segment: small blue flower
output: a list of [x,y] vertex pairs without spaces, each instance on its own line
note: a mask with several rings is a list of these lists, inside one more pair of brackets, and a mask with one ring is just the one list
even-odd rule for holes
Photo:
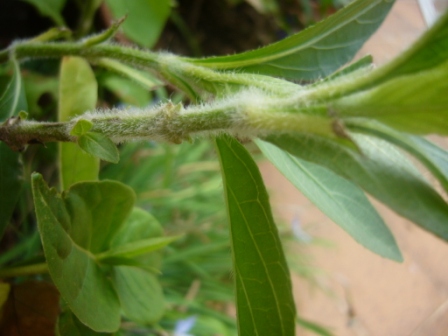
[[181,320],[177,321],[174,332],[174,336],[194,336],[192,335],[187,333],[193,328],[196,322],[196,316],[191,316],[191,317]]

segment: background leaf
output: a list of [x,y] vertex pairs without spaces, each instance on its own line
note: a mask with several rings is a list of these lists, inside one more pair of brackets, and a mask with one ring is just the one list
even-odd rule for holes
[[76,185],[61,197],[54,189],[48,189],[40,174],[33,174],[32,179],[34,201],[39,229],[50,274],[62,297],[79,320],[95,331],[112,332],[119,328],[120,318],[120,306],[117,295],[111,283],[100,268],[95,259],[93,253],[109,246],[111,238],[118,230],[131,209],[135,198],[132,190],[117,182],[88,182]]
[[145,324],[152,324],[161,319],[165,311],[165,302],[162,288],[156,276],[148,271],[136,267],[126,266],[115,266],[113,270],[113,281],[119,297],[124,314],[127,318],[138,323]]
[[373,252],[390,259],[397,261],[402,261],[402,257],[392,234],[360,188],[345,179],[323,167],[313,163],[302,160],[289,154],[269,143],[258,140],[256,142],[263,153],[293,184],[325,214],[354,238],[358,242]]
[[127,15],[127,20],[123,23],[122,28],[127,37],[144,47],[149,48],[153,46],[159,37],[161,32],[170,13],[170,0],[136,0],[132,1],[122,0],[106,0],[106,2],[113,13],[115,20]]
[[[21,192],[23,183],[22,176],[22,168],[21,155],[17,152],[15,152],[2,142],[0,142],[0,240],[2,237],[5,229],[8,224]],[[0,99],[0,121],[4,121],[9,118],[17,114],[22,110],[28,111],[26,99],[19,66],[17,62],[13,60],[11,61],[13,72],[12,76],[7,86]]]
[[[74,117],[88,111],[95,109],[97,100],[97,83],[93,72],[87,61],[78,57],[64,57],[61,62],[59,92],[59,113],[58,117],[59,121],[68,121]],[[59,143],[59,167],[62,189],[68,189],[72,184],[82,181],[98,180],[99,164],[99,160],[84,152],[75,143]]]
[[59,26],[65,26],[64,20],[61,14],[61,12],[65,4],[66,0],[21,0],[31,4],[37,8],[41,14],[41,15],[46,16],[50,18]]
[[360,149],[360,153],[323,139],[307,135],[267,137],[268,141],[285,150],[291,154],[305,160],[321,165],[356,184],[399,214],[405,217],[445,240],[448,240],[448,205],[427,182],[423,179],[418,171],[405,156],[389,143],[369,136],[351,134]]
[[281,41],[259,49],[231,56],[214,57],[202,59],[186,59],[194,64],[221,70],[230,70],[237,69],[241,71],[299,80],[313,80],[327,76],[349,61],[361,47],[366,40],[373,34],[382,22],[395,1],[375,0],[364,0],[353,2],[335,14],[311,27],[299,33]]
[[56,332],[55,332],[57,336],[102,336],[113,335],[108,333],[99,333],[92,330],[82,323],[76,317],[70,310],[67,310],[60,315],[58,320]]
[[356,129],[356,131],[379,137],[388,141],[405,150],[416,158],[429,169],[432,173],[439,181],[447,193],[448,191],[448,152],[442,148],[424,138],[403,133],[375,122],[368,122],[358,123],[355,125],[350,126]]
[[257,166],[245,148],[234,139],[228,136],[221,136],[216,139],[216,146],[220,157],[230,225],[232,250],[235,274],[238,327],[240,335],[294,335],[295,325],[295,306],[292,294],[290,276],[276,226],[273,220],[267,193]]
[[25,94],[23,83],[20,72],[19,64],[14,60],[10,61],[12,68],[12,76],[5,90],[1,96],[0,101],[0,121],[4,121],[9,118],[16,114],[20,111],[23,110],[27,111],[28,107],[26,99]]
[[[157,322],[163,315],[165,311],[165,301],[162,287],[159,282],[157,276],[145,270],[134,267],[124,266],[115,266],[113,269],[113,281],[119,297],[125,316],[131,320],[143,324],[151,324]],[[138,208],[134,208],[126,223],[116,235],[112,243],[112,249],[138,242],[144,240],[162,238],[163,234],[162,228],[155,218],[145,211]],[[160,268],[162,254],[157,250],[157,252],[139,256],[137,259],[141,264],[149,267]]]

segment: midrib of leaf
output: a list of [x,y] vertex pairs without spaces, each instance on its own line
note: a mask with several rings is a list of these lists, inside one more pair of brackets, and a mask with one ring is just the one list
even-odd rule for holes
[[[257,243],[256,239],[254,239],[252,231],[250,227],[250,224],[247,219],[244,212],[240,206],[241,203],[237,201],[237,199],[232,189],[228,187],[232,197],[237,205],[240,212],[243,217],[253,243],[256,248],[257,253],[261,261],[267,278],[269,282],[270,288],[275,299],[276,305],[276,311],[282,326],[282,330],[285,330],[284,326],[284,322],[281,314],[280,313],[280,309],[279,300],[273,285],[271,277],[269,276],[269,272],[263,256]],[[269,221],[269,218],[266,214],[264,207],[262,205],[263,213],[267,221]],[[244,278],[240,276],[241,282],[244,283]],[[240,161],[246,166],[244,162],[241,159]],[[251,306],[249,300],[247,305]],[[251,315],[253,317],[252,313],[252,309],[250,309]],[[246,291],[245,289],[246,299],[247,297]],[[254,322],[254,326],[257,327],[255,323]],[[236,156],[237,154],[233,151]],[[236,270],[239,272],[237,267]],[[255,201],[259,202],[258,200]],[[257,334],[258,336],[258,329]],[[255,180],[254,181],[255,184]]]
[[[379,0],[372,3],[363,10],[359,12],[357,16],[348,21],[345,20],[339,24],[330,26],[333,28],[327,29],[322,33],[306,42],[289,49],[282,52],[271,52],[269,56],[257,57],[255,59],[241,60],[237,60],[233,62],[211,62],[212,64],[199,60],[195,62],[204,66],[217,67],[221,69],[247,66],[251,65],[264,63],[293,54],[308,47],[320,49],[313,45],[329,36],[337,30],[356,21],[359,25],[366,24],[370,24],[376,21],[370,21],[366,23],[361,22],[358,18],[363,15],[381,2],[385,1],[387,0]],[[271,66],[287,69],[301,69],[297,68],[283,67],[276,64],[268,64]],[[275,44],[266,47],[264,48],[275,46]],[[330,47],[329,49],[334,49],[334,47]],[[355,43],[356,41],[349,44],[348,45]],[[213,61],[213,58],[209,59]],[[309,69],[307,68],[302,70]]]
[[[244,281],[242,281],[241,276],[237,276],[237,281],[239,281],[244,293],[246,301],[248,305],[249,307],[250,305],[251,307],[249,298]],[[253,311],[251,308],[249,311],[251,318],[252,323],[254,327],[254,331],[255,331],[257,336],[258,336],[258,329],[255,327],[257,327],[253,313]],[[234,262],[235,266],[235,270],[237,274],[240,274],[239,267]],[[237,324],[238,328],[238,335],[241,335],[240,324],[240,323]]]

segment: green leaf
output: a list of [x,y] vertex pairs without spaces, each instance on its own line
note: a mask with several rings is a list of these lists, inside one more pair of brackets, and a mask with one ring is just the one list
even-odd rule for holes
[[[87,111],[91,111],[95,108],[97,100],[97,83],[93,72],[87,61],[78,57],[64,57],[61,61],[59,91],[59,121],[68,121],[75,117]],[[76,182],[98,180],[99,160],[87,154],[79,148],[76,144],[70,143],[59,143],[59,165],[61,185],[63,189],[67,189]]]
[[104,135],[100,133],[92,132],[88,132],[78,137],[78,144],[81,149],[90,154],[103,160],[114,163],[119,163],[119,154],[118,150],[116,146],[109,138]]
[[57,336],[102,336],[113,335],[108,333],[99,333],[94,331],[81,323],[71,311],[67,310],[60,315],[56,327],[56,332],[55,330]]
[[137,1],[117,0],[106,0],[106,2],[113,14],[115,19],[117,19],[127,15],[127,19],[122,25],[124,33],[133,41],[145,47],[150,48],[156,43],[169,16],[171,0],[141,0]]
[[414,74],[434,68],[442,63],[446,63],[448,56],[448,12],[445,13],[429,30],[425,32],[423,36],[406,51],[389,63],[382,67],[377,69],[373,78],[369,79],[367,84],[372,87],[380,83],[396,77]]
[[[143,269],[143,265],[147,268],[160,268],[162,254],[158,252],[137,256],[139,257],[133,260],[141,265],[134,265],[138,267],[118,266],[113,267],[113,281],[119,297],[124,314],[127,318],[138,323],[147,324],[151,324],[157,322],[162,316],[165,310],[165,305],[163,291],[155,275]],[[145,211],[138,208],[134,208],[126,223],[115,236],[111,244],[112,247],[110,251],[115,251],[121,247],[156,239],[164,239],[162,228],[155,218]]]
[[[160,224],[152,215],[140,208],[134,208],[131,214],[127,219],[125,225],[123,225],[119,232],[117,232],[111,242],[110,249],[111,250],[119,249],[121,246],[125,246],[143,240],[153,238],[159,238],[164,235],[163,230]],[[156,271],[161,267],[162,259],[162,254],[160,250],[147,254],[141,255],[132,259],[126,258],[111,258],[102,260],[102,263],[110,261],[110,264],[117,265],[122,265],[135,266],[149,270]]]
[[294,335],[295,325],[295,307],[293,298],[289,271],[275,224],[273,220],[267,193],[257,166],[245,148],[236,140],[228,136],[221,136],[216,139],[216,146],[220,157],[230,225],[232,249],[236,284],[236,298],[239,335]]
[[349,61],[361,47],[366,40],[375,32],[389,11],[395,1],[383,0],[360,0],[355,1],[325,20],[299,33],[274,44],[255,50],[231,56],[215,57],[200,59],[185,59],[194,64],[221,70],[235,70],[299,80],[313,80],[327,76]]
[[23,110],[27,111],[28,109],[25,93],[21,76],[20,71],[19,64],[14,60],[10,60],[13,70],[12,77],[3,93],[0,98],[0,121],[3,121],[11,117],[16,114],[20,111]]
[[405,156],[389,143],[369,136],[351,134],[360,149],[360,153],[321,138],[310,136],[290,135],[268,137],[266,140],[285,150],[296,157],[318,164],[353,182],[396,212],[445,240],[448,240],[448,205],[428,183],[424,180],[419,172]]
[[339,78],[346,75],[351,74],[356,71],[365,68],[372,67],[373,65],[373,58],[371,55],[367,55],[363,57],[345,67],[326,77],[321,81],[316,83],[317,85],[322,83],[323,82],[327,82],[334,79]]
[[39,174],[35,173],[32,177],[32,183],[34,200],[38,225],[50,274],[63,299],[80,321],[95,331],[108,332],[114,332],[119,328],[120,320],[120,306],[117,295],[110,281],[96,262],[93,253],[101,252],[109,247],[111,239],[120,228],[130,211],[135,200],[135,196],[131,189],[117,182],[108,181],[79,183],[75,185],[61,196],[53,189],[49,189]]
[[359,187],[327,169],[316,164],[302,160],[289,154],[269,143],[258,140],[256,142],[263,153],[293,184],[297,188],[334,222],[340,226],[358,242],[365,247],[382,256],[397,261],[403,260],[392,234],[383,221]]
[[80,136],[87,133],[93,126],[92,122],[91,122],[88,120],[87,120],[82,119],[78,120],[73,128],[70,133],[70,135],[79,136]]
[[165,301],[162,288],[156,276],[145,270],[133,267],[125,266],[115,266],[113,270],[113,281],[119,297],[122,308],[126,317],[135,322],[143,324],[153,324],[162,318],[165,310]]
[[354,125],[351,125],[351,129],[378,137],[384,139],[405,150],[419,160],[437,178],[444,189],[448,193],[448,152],[431,142],[421,137],[415,136],[400,132],[375,122],[359,122]]
[[332,103],[332,108],[336,111],[337,115],[349,122],[349,118],[360,117],[377,120],[399,130],[416,134],[424,134],[435,133],[448,135],[448,61],[430,70],[391,79],[386,82],[371,89],[359,92],[342,98]]
[[312,331],[314,334],[322,336],[332,336],[335,335],[324,327],[314,322],[309,321],[304,319],[300,317],[297,317],[297,323],[305,329]]
[[65,4],[66,0],[21,0],[29,3],[37,8],[41,14],[41,15],[46,16],[50,18],[59,26],[65,26],[64,20],[61,14],[61,12]]
[[172,242],[180,238],[178,235],[174,237],[164,237],[143,239],[138,241],[131,242],[127,244],[121,245],[97,256],[97,260],[101,261],[104,259],[106,260],[112,258],[132,258],[153,252],[161,249]]
[[156,88],[164,85],[164,83],[151,74],[131,67],[117,61],[111,59],[104,58],[97,60],[96,65],[103,67],[124,77],[130,79],[135,83],[140,85],[140,86],[148,91],[151,90],[155,90]]
[[140,107],[145,107],[149,105],[151,100],[150,94],[148,90],[144,88],[138,83],[132,80],[115,75],[111,74],[107,74],[101,78],[101,84],[105,87],[111,91],[124,103]]
[[149,213],[142,209],[138,208],[133,208],[132,212],[127,219],[126,223],[117,234],[116,234],[111,243],[112,248],[127,244],[132,242],[151,237],[154,238],[163,236],[163,231],[162,227],[158,221]]
[[[22,168],[21,155],[13,151],[4,143],[0,143],[0,240],[2,237],[5,229],[8,224],[21,192],[23,183],[22,174]],[[15,60],[11,61],[13,69],[13,74],[5,90],[0,98],[0,120],[5,120],[17,114],[22,110],[27,110],[27,103],[26,99],[19,67],[18,63]]]

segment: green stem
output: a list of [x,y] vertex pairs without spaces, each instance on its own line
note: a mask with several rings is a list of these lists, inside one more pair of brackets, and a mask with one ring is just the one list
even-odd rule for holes
[[14,267],[2,269],[0,269],[0,279],[5,278],[9,278],[14,277],[31,275],[38,274],[48,273],[48,265],[45,263],[39,263],[41,264],[36,264],[25,266]]
[[54,123],[46,122],[42,123],[18,119],[10,119],[4,124],[0,126],[0,139],[13,149],[21,151],[27,144],[53,142],[51,141],[76,142],[78,138],[70,133],[79,120],[88,120],[92,125],[91,132],[101,133],[117,144],[125,141],[145,139],[178,143],[198,135],[212,135],[224,132],[245,138],[268,135],[274,133],[286,133],[305,132],[330,137],[337,136],[332,128],[333,120],[329,117],[325,106],[313,107],[290,105],[282,105],[282,99],[267,96],[263,91],[248,90],[240,92],[228,98],[206,105],[192,105],[185,109],[181,104],[176,105],[168,103],[144,110],[124,110],[114,109],[107,112],[94,112],[85,114],[70,121]]
[[[265,76],[241,73],[228,73],[216,71],[192,64],[176,56],[165,53],[155,53],[119,45],[105,43],[97,45],[87,45],[83,42],[40,42],[26,41],[13,43],[9,48],[0,52],[0,63],[7,61],[12,55],[18,60],[33,58],[56,58],[66,56],[81,56],[96,64],[100,58],[109,58],[130,66],[150,70],[156,73],[169,83],[188,93],[193,100],[197,99],[196,93],[206,92],[216,96],[223,93],[234,92],[244,87],[255,87],[284,96],[288,96],[300,90],[301,86],[283,80]],[[103,33],[99,38],[95,36],[88,38],[86,42],[101,40]]]

